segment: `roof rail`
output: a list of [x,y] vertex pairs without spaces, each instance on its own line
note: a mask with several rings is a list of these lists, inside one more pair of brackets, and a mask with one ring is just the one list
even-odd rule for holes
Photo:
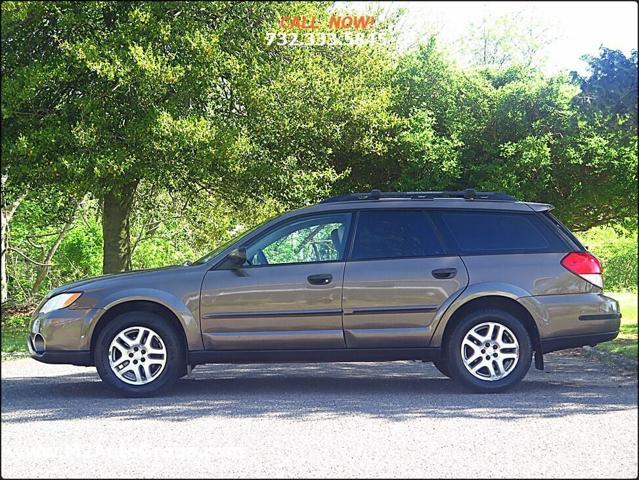
[[427,200],[454,198],[469,200],[483,200],[513,202],[518,201],[514,196],[501,192],[478,192],[470,188],[462,191],[440,191],[418,192],[385,192],[375,189],[368,193],[354,193],[335,196],[323,200],[319,203],[329,203],[355,201],[387,199],[404,199]]

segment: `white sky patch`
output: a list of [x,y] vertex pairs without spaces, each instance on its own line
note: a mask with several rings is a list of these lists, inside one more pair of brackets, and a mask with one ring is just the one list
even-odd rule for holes
[[455,45],[472,23],[479,24],[485,15],[495,18],[520,12],[526,17],[532,17],[549,28],[551,42],[544,52],[547,59],[545,70],[550,74],[562,70],[574,70],[583,71],[585,64],[579,57],[584,54],[597,55],[601,45],[613,49],[619,49],[629,56],[631,49],[637,49],[638,21],[638,4],[630,1],[574,2],[442,2],[372,1],[368,2],[336,2],[335,8],[355,13],[362,13],[370,9],[380,8],[389,13],[402,7],[406,12],[401,23],[400,45],[406,49],[435,32],[441,45],[447,47],[456,60],[461,61],[460,57],[455,55]]

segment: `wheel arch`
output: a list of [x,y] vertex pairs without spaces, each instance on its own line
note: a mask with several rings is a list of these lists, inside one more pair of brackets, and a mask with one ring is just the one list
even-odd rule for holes
[[186,353],[189,349],[189,346],[185,330],[177,315],[170,309],[163,304],[150,300],[127,300],[112,306],[102,314],[96,323],[91,334],[90,347],[91,360],[94,361],[93,357],[95,349],[95,345],[100,333],[112,319],[126,312],[141,311],[154,313],[161,317],[171,324],[180,335],[180,339],[184,346]]
[[447,312],[447,320],[438,333],[436,340],[438,342],[436,346],[440,346],[444,350],[447,344],[447,341],[457,324],[469,313],[478,309],[493,308],[503,310],[513,315],[520,320],[526,329],[530,337],[533,351],[537,351],[540,347],[540,335],[538,327],[533,316],[528,309],[514,298],[509,296],[492,294],[471,299],[464,303],[457,306],[453,311]]
[[177,295],[164,289],[154,288],[137,288],[125,289],[119,288],[97,296],[98,300],[93,307],[102,313],[84,327],[83,332],[87,346],[92,346],[94,341],[96,328],[106,319],[112,318],[108,315],[114,308],[128,310],[136,302],[144,308],[156,309],[157,312],[172,321],[178,321],[182,333],[186,336],[187,351],[204,349],[200,327],[199,308],[199,294],[196,296],[189,292]]

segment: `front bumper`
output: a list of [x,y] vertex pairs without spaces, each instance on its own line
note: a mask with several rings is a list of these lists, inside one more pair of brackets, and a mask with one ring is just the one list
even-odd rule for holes
[[27,339],[27,345],[32,358],[45,363],[56,363],[82,365],[92,365],[90,350],[90,338],[89,333],[96,320],[102,312],[100,309],[80,309],[64,308],[43,314],[39,312],[34,315],[31,322]]
[[81,366],[93,366],[91,351],[75,351],[53,350],[45,350],[39,353],[35,350],[34,343],[35,334],[30,334],[27,338],[27,344],[29,352],[32,358],[43,363],[54,364],[71,364]]

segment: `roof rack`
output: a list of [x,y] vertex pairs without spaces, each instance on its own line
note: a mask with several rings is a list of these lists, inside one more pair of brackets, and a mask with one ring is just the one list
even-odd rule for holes
[[340,195],[324,199],[319,203],[328,203],[356,201],[387,199],[406,199],[427,200],[456,198],[468,200],[484,200],[495,201],[516,202],[517,200],[514,196],[501,192],[478,192],[470,188],[462,191],[441,191],[419,192],[385,192],[375,189],[368,193],[356,193]]

